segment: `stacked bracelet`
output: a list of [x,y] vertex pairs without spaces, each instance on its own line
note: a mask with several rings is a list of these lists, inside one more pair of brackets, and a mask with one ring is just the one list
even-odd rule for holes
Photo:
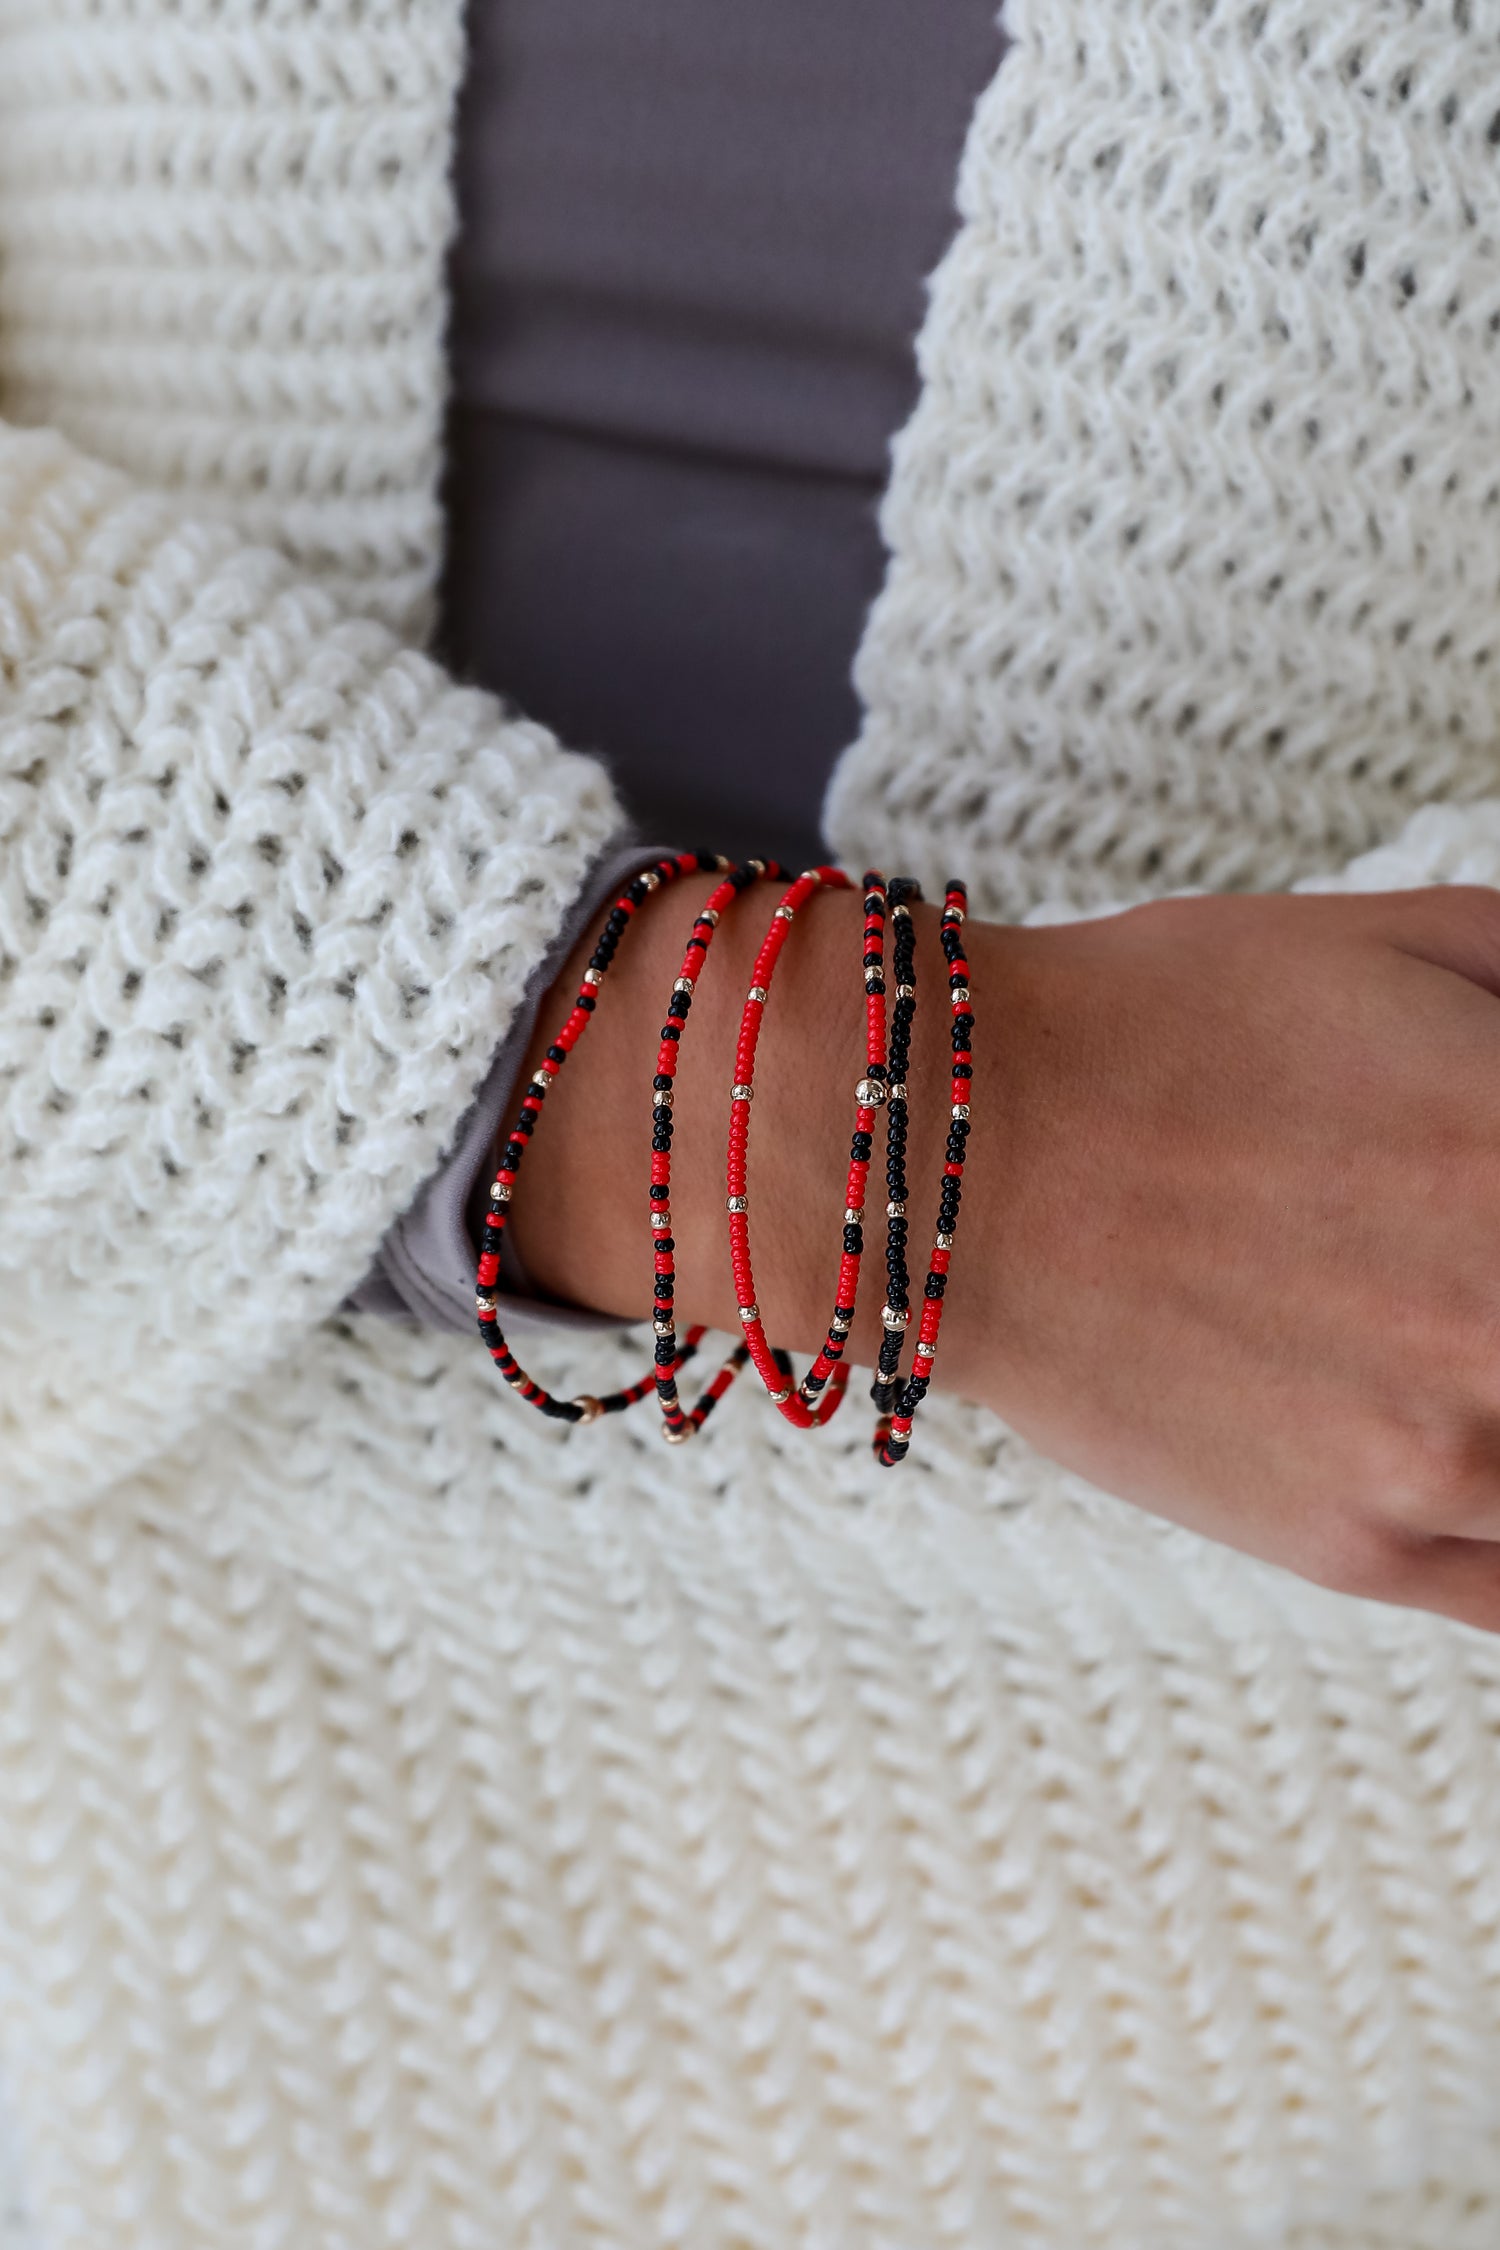
[[[748,1166],[749,1123],[758,1043],[776,967],[797,911],[820,888],[850,889],[848,878],[836,869],[821,867],[803,873],[778,903],[756,959],[737,1042],[726,1172],[729,1243],[739,1317],[749,1354],[774,1405],[796,1428],[824,1427],[837,1410],[848,1384],[848,1371],[838,1360],[854,1312],[852,1290],[858,1275],[858,1250],[849,1249],[850,1235],[846,1230],[838,1294],[827,1342],[812,1371],[819,1379],[814,1389],[791,1385],[767,1337],[755,1293],[749,1231]],[[869,1132],[876,1104],[872,1097],[857,1114],[855,1152],[860,1148],[859,1117],[864,1115],[864,1169],[868,1170]],[[852,1160],[849,1210],[859,1189]],[[862,1079],[859,1097],[873,1096],[874,1086]],[[884,1097],[882,1058],[880,1098]]]
[[897,1466],[908,1454],[914,1417],[930,1385],[952,1255],[955,1243],[970,1122],[973,1016],[970,975],[963,937],[968,895],[962,882],[949,880],[940,927],[941,944],[948,965],[952,1028],[951,1105],[935,1240],[924,1285],[923,1305],[913,1367],[887,1428],[877,1428],[877,1456],[883,1466]]
[[[625,1410],[654,1392],[668,1441],[682,1442],[700,1430],[745,1363],[753,1362],[775,1407],[797,1428],[818,1429],[829,1423],[847,1391],[849,1372],[843,1357],[854,1320],[865,1244],[864,1223],[877,1113],[886,1118],[886,1287],[878,1364],[871,1394],[878,1412],[874,1446],[882,1466],[894,1467],[908,1455],[914,1419],[930,1387],[956,1235],[969,1134],[974,1018],[964,938],[967,893],[956,879],[946,889],[939,934],[948,969],[952,1051],[949,1116],[935,1237],[926,1274],[912,1368],[902,1380],[903,1343],[911,1322],[907,1169],[908,1081],[916,1001],[914,882],[869,871],[864,877],[861,964],[865,1005],[865,1068],[857,1086],[834,1307],[823,1345],[805,1378],[794,1382],[789,1359],[769,1343],[756,1298],[750,1244],[747,1150],[759,1039],[778,961],[798,911],[819,889],[850,889],[849,879],[831,866],[808,870],[784,892],[757,954],[737,1040],[726,1171],[729,1248],[743,1338],[690,1409],[683,1408],[678,1380],[706,1331],[696,1325],[678,1342],[671,1198],[674,1097],[682,1036],[722,912],[758,880],[783,878],[775,863],[753,860],[735,868],[711,853],[665,858],[635,877],[612,906],[573,1005],[527,1088],[493,1182],[478,1264],[477,1313],[481,1336],[507,1384],[546,1416],[574,1424]],[[700,870],[722,876],[697,915],[667,1007],[653,1075],[650,1203],[653,1261],[654,1364],[637,1383],[605,1397],[556,1398],[520,1367],[500,1330],[497,1295],[504,1233],[521,1165],[552,1085],[587,1027],[622,936],[651,894]],[[886,933],[889,919],[895,1004],[887,1009]]]
[[686,1355],[678,1349],[675,1311],[675,1250],[671,1212],[671,1167],[674,1097],[681,1042],[701,974],[722,914],[742,892],[761,879],[780,880],[784,871],[773,861],[752,860],[732,870],[699,910],[668,1004],[653,1077],[650,1206],[653,1259],[653,1321],[656,1365],[655,1388],[663,1419],[663,1434],[669,1443],[682,1443],[699,1431],[750,1355],[747,1343],[738,1345],[690,1412],[683,1410],[676,1377]]
[[[503,1236],[520,1167],[551,1087],[589,1023],[620,940],[648,896],[694,872],[722,872],[729,864],[715,854],[687,853],[660,861],[633,879],[612,906],[568,1017],[550,1044],[523,1098],[520,1113],[510,1131],[490,1193],[477,1270],[476,1310],[481,1338],[507,1384],[545,1416],[568,1423],[589,1422],[627,1409],[653,1390],[661,1372],[659,1365],[627,1390],[600,1397],[558,1398],[532,1379],[515,1359],[500,1328],[496,1291],[500,1273]],[[691,1329],[673,1373],[695,1352],[705,1329]]]
[[[900,1400],[899,1369],[910,1314],[907,1245],[909,1231],[906,1157],[909,1111],[907,1076],[916,1006],[915,929],[909,902],[920,897],[919,885],[897,877],[889,884],[893,969],[895,992],[890,1025],[888,1102],[886,1111],[887,1281],[877,1373],[870,1395],[883,1422],[894,1413]],[[877,1446],[883,1442],[888,1429],[877,1428]]]

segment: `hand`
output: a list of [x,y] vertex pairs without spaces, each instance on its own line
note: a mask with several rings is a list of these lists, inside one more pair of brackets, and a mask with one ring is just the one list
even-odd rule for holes
[[[1046,931],[969,925],[978,1026],[968,1176],[937,1377],[992,1407],[1043,1450],[1110,1491],[1325,1584],[1500,1627],[1500,896],[1454,889],[1348,898],[1216,898],[1167,902]],[[775,1335],[796,1351],[815,1350],[828,1316],[860,1034],[856,900],[820,898],[787,948],[763,1042],[751,1154],[759,1297]],[[532,1151],[515,1218],[520,1251],[542,1284],[579,1302],[644,1314],[650,1301],[644,1168],[654,1039],[689,914],[657,906],[621,953],[608,996]],[[699,994],[678,1083],[675,1216],[681,1316],[736,1327],[725,1247],[722,1162],[734,1028],[770,897],[764,892],[725,920]],[[913,1073],[913,1269],[926,1260],[946,1112],[945,1025],[934,913],[919,926],[919,1004]],[[878,1249],[853,1340],[855,1358],[871,1363],[878,1331]]]
[[1037,1445],[1110,1490],[1328,1585],[1500,1628],[1500,993],[1500,896],[1452,888],[1372,897],[1177,900],[1058,930],[1000,933],[975,970],[982,1054],[992,1058],[970,1162],[983,1194],[982,1242],[966,1242],[946,1375],[996,1406]]

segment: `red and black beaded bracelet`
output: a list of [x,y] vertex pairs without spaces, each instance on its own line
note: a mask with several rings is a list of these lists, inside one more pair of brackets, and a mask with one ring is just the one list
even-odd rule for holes
[[883,966],[884,884],[877,893],[867,884],[862,951],[866,989],[867,1069],[856,1090],[856,1120],[846,1192],[844,1229],[835,1307],[823,1348],[800,1386],[789,1383],[785,1366],[767,1339],[755,1293],[749,1229],[748,1142],[757,1048],[777,962],[798,909],[820,888],[851,889],[848,878],[832,867],[818,867],[801,875],[777,906],[755,962],[737,1044],[726,1166],[728,1230],[737,1304],[745,1341],[772,1403],[795,1428],[823,1427],[832,1419],[847,1389],[850,1372],[841,1359],[854,1314],[863,1243],[862,1224],[865,1188],[873,1146],[874,1112],[885,1100],[885,1020]]
[[[505,1381],[518,1395],[551,1419],[580,1424],[626,1410],[653,1391],[661,1371],[657,1365],[629,1389],[599,1397],[558,1398],[532,1379],[516,1360],[500,1328],[496,1291],[500,1275],[503,1237],[520,1168],[549,1090],[588,1025],[620,940],[645,901],[656,891],[693,873],[723,873],[730,863],[713,853],[685,853],[659,861],[628,883],[609,912],[569,1015],[549,1045],[528,1087],[504,1148],[490,1193],[477,1270],[476,1310],[481,1339]],[[706,1330],[696,1326],[687,1335],[673,1373],[693,1356]]]
[[681,1444],[699,1431],[750,1356],[748,1343],[738,1344],[690,1411],[683,1409],[676,1379],[685,1355],[678,1349],[675,1307],[675,1241],[672,1234],[671,1177],[674,1096],[681,1042],[700,976],[723,912],[746,890],[761,879],[782,880],[784,872],[776,862],[755,859],[733,869],[699,910],[668,1004],[657,1056],[652,1095],[652,1147],[650,1201],[653,1259],[653,1321],[656,1362],[655,1385],[666,1441]]
[[[870,1395],[882,1419],[893,1415],[900,1400],[899,1370],[910,1312],[907,1248],[909,1232],[906,1162],[909,1121],[908,1069],[916,1005],[915,930],[910,902],[921,897],[917,883],[897,877],[888,885],[894,1000],[890,1016],[888,1099],[886,1109],[886,1293],[882,1313],[882,1335],[876,1376]],[[877,1432],[877,1444],[883,1443],[888,1430],[883,1427]]]
[[877,1425],[876,1450],[881,1466],[894,1467],[907,1457],[914,1418],[930,1384],[956,1235],[971,1114],[973,1010],[971,980],[963,937],[968,895],[964,884],[952,878],[947,885],[939,935],[947,964],[952,1023],[951,1103],[935,1240],[924,1285],[923,1303],[913,1368],[888,1424]]

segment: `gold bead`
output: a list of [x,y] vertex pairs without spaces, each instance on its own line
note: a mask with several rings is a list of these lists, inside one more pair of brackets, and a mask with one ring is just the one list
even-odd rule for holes
[[748,1324],[759,1320],[760,1315],[758,1304],[738,1307],[738,1314],[741,1321]]
[[789,1401],[793,1395],[792,1388],[788,1387],[768,1394],[771,1405],[778,1407]]
[[671,1110],[674,1105],[674,1092],[671,1088],[655,1090],[653,1094],[653,1108]]
[[726,1210],[731,1213],[743,1213],[748,1211],[748,1197],[742,1194],[728,1196],[726,1200]]
[[754,1091],[753,1084],[738,1084],[731,1087],[731,1100],[735,1102],[748,1102],[753,1099]]
[[888,1089],[884,1081],[866,1077],[859,1081],[856,1088],[856,1101],[858,1106],[863,1107],[878,1108],[886,1103],[888,1096]]
[[944,1251],[952,1251],[955,1241],[955,1236],[950,1233],[937,1233],[935,1240],[935,1248]]
[[889,1201],[886,1207],[886,1217],[891,1218],[904,1218],[907,1213],[907,1205],[904,1201]]
[[767,988],[755,984],[749,989],[748,998],[750,1002],[763,1004],[767,998]]
[[915,1348],[915,1356],[932,1360],[936,1354],[936,1345],[919,1341]]
[[970,1002],[971,996],[970,988],[963,986],[952,988],[950,995],[950,999],[955,1008],[966,1008]]
[[604,1412],[602,1402],[596,1397],[584,1394],[572,1401],[580,1410],[580,1426],[590,1424],[600,1418]]
[[674,994],[693,992],[695,988],[693,979],[686,976],[679,976],[675,981],[672,989]]
[[586,985],[597,988],[603,983],[603,971],[590,967],[583,972],[582,982]]
[[668,1444],[677,1445],[685,1443],[696,1434],[696,1426],[689,1420],[676,1427],[664,1422],[662,1426],[662,1435]]
[[967,1120],[970,1116],[970,1106],[966,1101],[952,1105],[951,1115],[954,1119]]
[[910,1309],[898,1309],[888,1303],[882,1307],[882,1322],[885,1328],[892,1332],[904,1331],[910,1323]]
[[908,1097],[908,1088],[906,1082],[896,1082],[891,1084],[888,1097],[891,1102],[899,1101],[904,1103]]
[[702,910],[697,919],[711,927],[717,927],[720,919],[719,910],[709,907]]
[[914,999],[916,995],[916,989],[914,984],[898,984],[895,996],[899,999]]
[[489,1192],[489,1199],[491,1203],[498,1205],[508,1204],[511,1199],[511,1185],[497,1181],[491,1185]]
[[496,1294],[482,1291],[476,1294],[476,1310],[481,1317],[498,1313],[498,1298]]
[[775,909],[775,917],[780,918],[788,922],[795,918],[795,909],[783,903]]

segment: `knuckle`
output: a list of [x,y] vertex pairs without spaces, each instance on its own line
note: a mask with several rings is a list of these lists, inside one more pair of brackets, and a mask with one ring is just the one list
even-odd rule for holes
[[1468,1419],[1450,1416],[1438,1419],[1405,1421],[1382,1432],[1376,1448],[1375,1474],[1366,1497],[1384,1519],[1417,1538],[1461,1534],[1485,1517],[1494,1517],[1499,1486],[1492,1435]]

